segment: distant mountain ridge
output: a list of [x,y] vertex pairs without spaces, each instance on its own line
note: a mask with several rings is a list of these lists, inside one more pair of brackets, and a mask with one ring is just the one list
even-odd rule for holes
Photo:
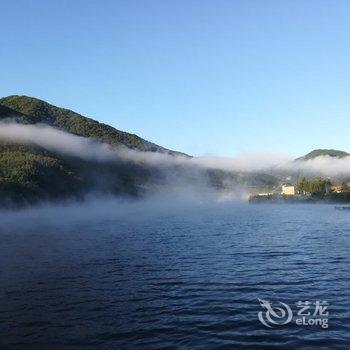
[[339,158],[343,158],[350,155],[350,154],[344,151],[331,149],[316,149],[303,156],[296,159],[296,160],[301,161],[309,160],[314,159],[320,156],[327,156]]
[[68,109],[57,107],[39,99],[26,96],[13,95],[0,99],[0,120],[6,118],[12,117],[18,122],[26,124],[44,123],[56,127],[73,134],[85,137],[94,138],[115,146],[123,146],[140,151],[151,152],[159,152],[174,155],[189,156],[183,153],[170,150],[146,140],[136,135],[119,130],[113,127],[99,122],[90,118],[85,117],[75,112]]

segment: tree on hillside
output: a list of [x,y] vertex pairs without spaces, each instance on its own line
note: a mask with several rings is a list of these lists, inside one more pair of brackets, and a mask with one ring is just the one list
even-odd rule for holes
[[332,185],[329,179],[326,179],[319,178],[312,180],[310,183],[310,191],[312,195],[318,197],[323,198],[325,195],[329,193],[331,186]]
[[297,183],[297,191],[301,194],[305,194],[310,193],[310,184],[308,180],[304,177]]

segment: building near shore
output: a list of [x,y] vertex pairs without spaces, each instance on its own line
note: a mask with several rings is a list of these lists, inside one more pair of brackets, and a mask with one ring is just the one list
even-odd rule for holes
[[283,195],[290,196],[294,196],[295,194],[295,186],[290,184],[284,184],[286,185],[282,185],[281,194]]

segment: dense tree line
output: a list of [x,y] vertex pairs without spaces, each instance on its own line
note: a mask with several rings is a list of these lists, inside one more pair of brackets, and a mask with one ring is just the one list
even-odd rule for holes
[[340,187],[340,191],[336,192],[332,190],[332,184],[330,179],[316,178],[308,180],[306,177],[302,177],[299,181],[296,186],[297,192],[304,195],[309,195],[313,198],[318,199],[323,199],[331,201],[344,202],[350,202],[350,187],[344,182]]

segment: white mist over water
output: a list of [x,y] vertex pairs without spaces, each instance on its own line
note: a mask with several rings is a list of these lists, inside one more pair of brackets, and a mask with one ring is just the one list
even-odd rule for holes
[[[95,350],[101,342],[107,348],[161,348],[165,342],[182,346],[185,341],[189,348],[208,348],[208,344],[227,343],[230,332],[234,346],[246,348],[247,344],[240,334],[249,333],[267,348],[283,348],[288,340],[293,339],[292,346],[299,349],[315,340],[317,346],[321,342],[330,348],[338,348],[349,332],[349,300],[347,291],[348,283],[349,222],[347,214],[325,205],[285,205],[265,206],[231,203],[167,202],[160,198],[152,202],[128,202],[93,203],[77,208],[70,206],[65,208],[53,207],[0,216],[0,260],[3,297],[0,302],[3,324],[11,322],[12,327],[2,328],[4,348],[15,348],[21,342],[21,348],[31,348],[37,344],[56,344],[58,338],[69,348],[89,347]],[[326,300],[331,304],[330,314],[333,330],[326,332],[320,328],[300,328],[286,325],[278,329],[279,338],[271,337],[271,330],[263,331],[256,315],[261,309],[257,299],[271,296],[292,306],[299,300]],[[259,342],[248,343],[256,348]]]
[[192,191],[183,192],[175,191],[171,193],[159,193],[140,199],[134,199],[120,198],[113,196],[94,197],[90,196],[83,201],[76,201],[70,200],[64,203],[57,204],[49,203],[42,203],[36,206],[26,207],[14,210],[0,210],[0,232],[6,232],[8,228],[28,226],[34,227],[40,223],[40,225],[58,225],[61,227],[69,226],[78,222],[105,222],[111,220],[139,222],[156,220],[160,218],[187,215],[203,210],[207,211],[216,210],[230,206],[234,208],[236,204],[240,206],[249,204],[242,200],[229,198],[229,200],[222,200],[211,193],[203,194]]

